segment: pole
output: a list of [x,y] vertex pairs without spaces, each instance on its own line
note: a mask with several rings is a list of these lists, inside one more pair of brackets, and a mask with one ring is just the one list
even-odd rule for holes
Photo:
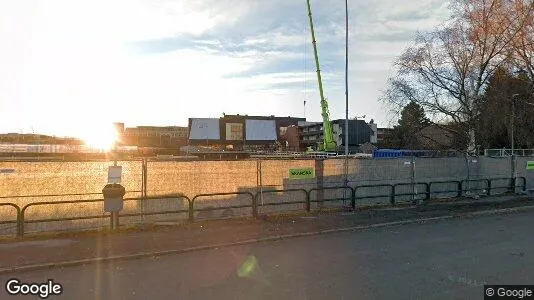
[[[348,62],[349,64],[348,57],[348,0],[345,0],[345,107],[345,126],[344,130],[345,148],[345,154],[344,173],[345,177],[344,182],[345,187],[348,187],[348,165],[349,143],[349,136],[348,132],[349,128],[349,111],[348,107],[349,103],[348,98],[349,100],[348,93]],[[343,198],[346,199],[346,197]]]
[[511,130],[511,178],[511,184],[514,191],[515,193],[515,157],[514,153],[515,143],[515,138],[514,134],[515,128],[515,101],[518,94],[514,94],[513,96],[512,94],[511,113],[511,118],[510,122]]
[[[111,228],[112,230],[116,230],[118,228],[119,224],[118,212],[111,212]],[[113,144],[112,150],[113,158],[114,162],[113,163],[114,166],[117,166],[117,153],[118,143],[116,139]]]
[[355,133],[357,134],[355,134],[357,150],[357,153],[361,153],[359,151],[359,144],[360,146],[359,139],[359,132],[358,127],[359,129],[358,117],[355,117]]
[[345,115],[345,155],[348,156],[349,152],[349,137],[348,133],[349,125],[348,127],[349,112],[348,105],[349,107],[348,86],[348,63],[349,65],[348,56],[348,0],[345,0],[345,56],[345,104],[346,108]]
[[512,96],[511,115],[510,125],[511,127],[511,147],[512,157],[514,156],[515,140],[514,136],[515,126],[515,99],[517,98],[513,97]]
[[411,200],[413,205],[417,205],[419,204],[417,200],[416,202],[415,196],[416,192],[415,185],[415,153],[412,152],[411,159],[411,189],[412,187],[411,196]]
[[147,160],[146,158],[142,158],[141,165],[142,163],[142,188],[141,195],[142,199],[141,204],[141,212],[144,214],[140,217],[144,223],[145,220],[145,214],[144,216],[145,210],[145,202],[148,194],[147,191]]
[[262,160],[259,160],[259,175],[260,193],[260,198],[262,209],[264,204],[263,199],[263,190],[262,173]]

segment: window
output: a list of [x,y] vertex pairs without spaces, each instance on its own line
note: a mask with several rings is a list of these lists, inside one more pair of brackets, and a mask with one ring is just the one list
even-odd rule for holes
[[287,132],[287,127],[280,127],[279,132],[280,130],[279,135],[280,136],[285,136]]

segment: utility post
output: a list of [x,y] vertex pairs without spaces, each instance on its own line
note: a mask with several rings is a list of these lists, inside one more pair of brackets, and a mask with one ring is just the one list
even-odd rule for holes
[[411,180],[411,190],[412,188],[411,195],[411,200],[413,205],[418,205],[420,204],[418,200],[416,200],[415,195],[416,195],[415,178],[415,164],[416,162],[415,157],[415,153],[412,151],[410,166],[411,169],[410,170],[411,176],[410,174]]
[[[349,132],[348,134],[349,126],[349,102],[348,79],[348,66],[349,62],[348,57],[348,0],[345,0],[345,113],[344,136],[345,143],[344,152],[345,156],[344,169],[345,176],[344,181],[344,186],[348,187],[348,167],[349,159],[348,161],[349,149]],[[343,198],[346,199],[346,197]]]

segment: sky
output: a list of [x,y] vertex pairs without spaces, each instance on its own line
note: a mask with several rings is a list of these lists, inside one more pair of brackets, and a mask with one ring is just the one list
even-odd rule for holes
[[[39,133],[61,136],[79,136],[83,132],[94,131],[113,122],[124,122],[127,127],[147,125],[158,126],[186,126],[190,117],[221,117],[222,113],[305,117],[310,121],[321,121],[320,102],[305,0],[6,0],[0,0],[0,133],[14,132]],[[410,43],[417,32],[429,30],[446,20],[449,11],[443,0],[349,0],[349,113],[350,117],[366,115],[367,122],[372,118],[381,126],[387,126],[391,118],[383,104],[377,101],[386,87],[387,78],[394,73],[393,62]],[[344,64],[345,60],[345,0],[311,0],[325,94],[329,102],[331,119],[345,118]]]

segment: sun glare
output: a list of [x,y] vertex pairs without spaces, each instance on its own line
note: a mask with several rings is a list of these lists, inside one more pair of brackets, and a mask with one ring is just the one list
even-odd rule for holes
[[112,150],[115,144],[118,139],[118,135],[114,127],[110,125],[111,126],[103,126],[99,128],[93,128],[93,130],[85,132],[81,136],[84,142],[87,146],[96,150],[107,151],[105,152]]

